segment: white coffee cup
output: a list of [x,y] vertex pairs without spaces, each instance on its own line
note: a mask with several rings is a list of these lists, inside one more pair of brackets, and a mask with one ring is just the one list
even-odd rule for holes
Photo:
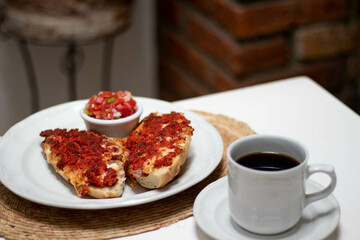
[[[312,202],[326,197],[333,191],[336,185],[336,177],[333,166],[321,164],[315,164],[307,165],[309,155],[307,150],[302,144],[295,140],[286,137],[266,135],[253,135],[247,137],[241,138],[231,143],[227,150],[228,170],[228,182],[229,206],[232,218],[239,225],[243,228],[251,232],[259,234],[275,234],[283,232],[293,227],[299,220],[302,214],[303,208]],[[272,152],[284,154],[292,157],[300,162],[297,166],[285,170],[273,171],[256,170],[239,164],[236,160],[248,154],[259,152]],[[305,194],[306,182],[310,175],[319,172],[327,174],[331,180],[328,186],[322,190],[314,193],[309,194]]]

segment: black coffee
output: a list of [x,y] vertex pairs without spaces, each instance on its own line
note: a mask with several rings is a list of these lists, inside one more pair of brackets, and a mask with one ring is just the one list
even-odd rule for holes
[[294,158],[290,156],[281,153],[269,152],[258,152],[254,153],[251,153],[240,157],[235,161],[239,164],[252,169],[264,171],[279,171],[289,169],[296,166],[300,164],[300,162]]

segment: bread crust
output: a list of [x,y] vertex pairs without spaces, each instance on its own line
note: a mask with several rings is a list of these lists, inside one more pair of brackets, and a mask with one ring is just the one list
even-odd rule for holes
[[137,177],[136,180],[140,185],[146,188],[153,189],[157,188],[161,188],[171,181],[179,174],[181,167],[185,164],[190,144],[191,139],[189,136],[189,138],[186,142],[186,144],[183,151],[172,159],[172,165],[158,168],[154,168],[150,171],[148,175],[143,177]]

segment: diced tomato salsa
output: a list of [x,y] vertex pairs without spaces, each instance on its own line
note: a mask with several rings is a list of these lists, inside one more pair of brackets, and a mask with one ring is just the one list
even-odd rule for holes
[[123,118],[131,115],[135,113],[137,109],[136,106],[136,102],[133,98],[131,93],[128,91],[119,91],[114,93],[109,91],[100,91],[98,95],[93,95],[89,100],[84,109],[84,113],[93,118],[107,120],[111,120]]

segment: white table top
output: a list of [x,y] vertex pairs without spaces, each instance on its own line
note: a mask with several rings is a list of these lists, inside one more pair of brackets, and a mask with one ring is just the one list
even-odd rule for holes
[[[341,240],[360,239],[360,230],[357,219],[360,215],[360,188],[358,184],[360,180],[360,117],[354,112],[313,81],[305,77],[298,77],[265,84],[174,102],[182,107],[216,113],[220,113],[248,123],[257,133],[285,135],[297,139],[302,142],[308,147],[310,154],[309,164],[314,163],[325,163],[335,166],[338,182],[333,194],[339,203],[341,211],[341,216],[339,226],[326,240],[335,239]],[[191,217],[170,226],[154,231],[126,238],[125,239],[174,239],[211,239],[196,225],[195,218]],[[311,178],[325,186],[328,182],[328,177],[318,174]]]
[[[314,163],[325,163],[335,166],[338,181],[337,186],[333,194],[339,203],[341,211],[340,225],[327,239],[347,240],[360,238],[360,230],[357,219],[360,215],[360,189],[357,185],[360,181],[360,129],[360,117],[354,112],[310,79],[305,77],[298,77],[255,86],[183,100],[174,103],[186,108],[205,111],[213,113],[220,113],[248,123],[257,133],[285,135],[297,139],[302,142],[308,147],[310,154],[309,164]],[[206,240],[211,239],[196,225],[195,218],[191,217],[158,230],[124,238],[133,240],[146,239],[195,239]],[[311,178],[325,186],[328,182],[328,177],[318,174]]]

